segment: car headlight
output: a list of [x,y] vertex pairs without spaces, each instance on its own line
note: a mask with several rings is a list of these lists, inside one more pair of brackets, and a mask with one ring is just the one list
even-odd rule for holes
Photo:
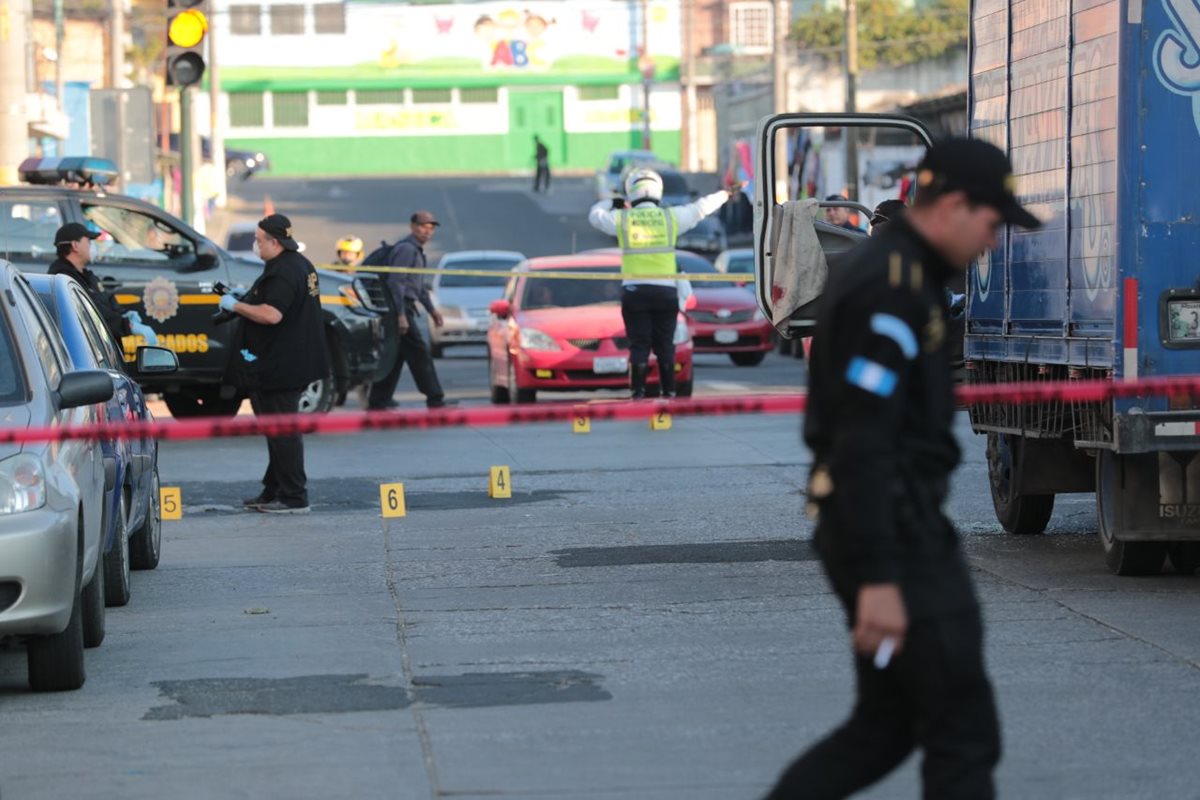
[[46,504],[46,487],[43,469],[39,459],[29,454],[19,454],[0,462],[0,514],[14,514],[38,509]]
[[678,320],[673,337],[673,343],[676,345],[681,345],[687,343],[690,338],[690,332],[688,326],[684,320]]
[[522,328],[520,331],[520,344],[522,348],[535,351],[557,351],[561,349],[555,340],[547,334],[539,330],[531,328]]
[[349,304],[351,307],[360,308],[365,306],[358,292],[352,284],[344,284],[338,287],[339,293],[350,301]]

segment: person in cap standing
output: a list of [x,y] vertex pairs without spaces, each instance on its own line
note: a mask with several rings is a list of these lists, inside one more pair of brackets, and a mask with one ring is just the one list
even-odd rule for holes
[[[662,208],[663,182],[657,171],[635,168],[626,178],[624,199],[597,202],[590,210],[588,220],[593,227],[616,238],[621,251],[621,271],[622,275],[621,312],[629,342],[631,399],[645,398],[650,352],[654,352],[659,368],[659,382],[663,398],[675,394],[675,338],[679,317],[682,282],[675,277],[678,271],[675,248],[679,235],[693,229],[706,217],[719,209],[735,195],[733,189],[724,189],[701,198],[691,204]],[[683,293],[691,293],[689,282]]]
[[[437,327],[443,326],[443,318],[434,306],[423,274],[399,273],[382,273],[397,310],[395,329],[388,325],[389,333],[398,337],[400,353],[391,370],[381,379],[372,385],[368,393],[368,411],[394,408],[398,405],[393,399],[404,364],[408,363],[418,389],[426,398],[427,407],[436,408],[448,405],[436,373],[429,345],[419,328],[419,306],[423,306]],[[388,264],[393,267],[427,268],[425,248],[440,224],[430,211],[418,211],[410,217],[410,235],[396,243],[391,252]]]
[[103,289],[97,276],[87,267],[91,260],[91,243],[101,235],[80,223],[67,223],[59,228],[55,237],[56,259],[52,262],[48,271],[50,275],[67,275],[81,284],[93,302],[116,341],[120,343],[123,337],[130,334],[141,335],[152,347],[158,344],[156,333],[144,323],[137,311],[124,311],[112,293]]
[[[298,245],[291,235],[291,222],[285,215],[273,214],[261,220],[255,232],[258,251],[265,263],[263,273],[243,295],[225,294],[219,300],[220,309],[241,316],[240,340],[234,347],[231,370],[235,384],[248,392],[255,415],[297,414],[303,389],[316,380],[329,378],[330,372],[320,301],[319,277],[310,261],[298,252]],[[296,514],[310,511],[301,435],[267,436],[269,460],[260,494],[243,502],[243,506],[267,513]]]
[[[825,209],[826,221],[830,224],[848,230],[861,232],[861,229],[853,223],[851,219],[852,213],[850,208],[843,206],[830,206]],[[846,202],[848,199],[845,195],[837,194],[832,194],[825,197],[826,202]]]
[[844,798],[883,778],[917,749],[923,752],[924,798],[984,800],[994,797],[992,773],[1001,753],[999,724],[983,654],[983,628],[978,600],[955,531],[941,508],[960,455],[952,427],[956,412],[947,329],[946,282],[982,253],[994,248],[1002,224],[1036,229],[1039,221],[1019,205],[1011,190],[1011,167],[1005,153],[980,140],[952,139],[932,147],[919,167],[915,204],[850,253],[848,266],[831,274],[818,314],[810,361],[809,400],[803,433],[815,459],[808,483],[809,513],[817,518],[814,544],[834,590],[846,610],[857,681],[857,700],[848,721],[793,762],[767,797],[771,800]]
[[903,201],[896,199],[888,199],[879,203],[875,208],[869,221],[870,226],[869,235],[875,235],[882,230],[885,225],[904,211],[906,207]]

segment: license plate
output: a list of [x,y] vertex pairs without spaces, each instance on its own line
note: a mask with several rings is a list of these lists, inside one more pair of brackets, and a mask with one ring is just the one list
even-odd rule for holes
[[1172,341],[1200,341],[1200,301],[1192,300],[1168,301],[1168,313],[1170,336]]
[[594,359],[593,364],[593,371],[597,374],[620,374],[628,372],[628,359],[625,357],[599,357]]
[[719,329],[714,332],[714,341],[720,344],[732,344],[737,342],[739,338],[739,334],[736,330],[724,329]]

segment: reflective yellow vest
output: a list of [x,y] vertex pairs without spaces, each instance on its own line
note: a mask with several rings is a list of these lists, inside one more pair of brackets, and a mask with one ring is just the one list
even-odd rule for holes
[[623,275],[635,275],[640,277],[669,276],[677,272],[675,249],[677,238],[676,222],[673,213],[668,209],[655,206],[621,210],[617,233],[618,244],[622,252],[621,271]]

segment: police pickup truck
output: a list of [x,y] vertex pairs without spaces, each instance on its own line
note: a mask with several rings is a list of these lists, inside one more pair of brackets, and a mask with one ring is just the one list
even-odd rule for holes
[[[55,258],[54,233],[65,222],[81,222],[101,235],[93,244],[91,269],[125,308],[136,310],[157,335],[160,344],[178,353],[180,371],[160,378],[146,377],[145,391],[161,393],[172,415],[179,417],[234,414],[243,400],[234,387],[223,384],[235,325],[213,322],[219,299],[215,284],[249,287],[261,273],[261,265],[234,257],[178,219],[150,204],[101,190],[116,168],[104,159],[61,159],[27,160],[19,172],[26,185],[0,187],[0,256],[27,271],[44,273]],[[350,387],[371,381],[382,366],[382,329],[380,311],[387,309],[374,276],[348,276],[319,270],[321,296],[332,374],[308,387],[301,400],[301,411],[324,412],[343,401]],[[127,360],[133,357],[142,337],[126,336],[123,344]],[[100,190],[68,188],[77,185],[100,186]]]

